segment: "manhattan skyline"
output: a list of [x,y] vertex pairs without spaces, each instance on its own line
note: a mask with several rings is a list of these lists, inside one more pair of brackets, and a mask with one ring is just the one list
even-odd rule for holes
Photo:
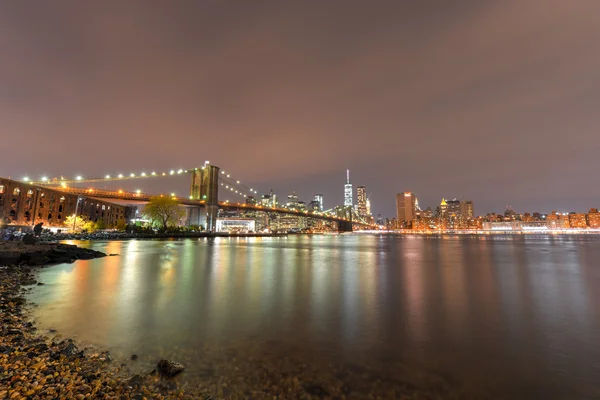
[[[520,211],[583,211],[599,206],[600,188],[591,183],[600,164],[596,155],[600,144],[597,111],[600,62],[595,50],[600,31],[595,16],[600,9],[596,2],[528,1],[486,1],[432,2],[416,5],[407,2],[257,3],[157,3],[108,1],[101,4],[19,2],[0,5],[0,51],[7,56],[0,66],[0,113],[3,122],[2,167],[4,176],[79,174],[96,176],[108,172],[197,167],[206,160],[224,166],[263,193],[273,189],[282,196],[294,191],[305,201],[322,192],[327,206],[342,204],[346,168],[351,170],[353,187],[364,185],[371,196],[373,214],[394,215],[396,193],[413,191],[423,207],[437,205],[442,197],[473,199],[478,213],[504,210],[507,204]],[[173,190],[157,181],[146,185],[146,190]]]

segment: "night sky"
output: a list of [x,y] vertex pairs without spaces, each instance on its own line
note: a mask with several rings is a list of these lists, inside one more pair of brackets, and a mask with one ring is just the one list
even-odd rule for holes
[[[518,211],[581,211],[600,206],[600,186],[597,178],[600,165],[600,2],[596,0],[350,1],[115,1],[0,1],[0,176],[31,177],[66,175],[100,176],[108,173],[195,167],[209,160],[262,192],[272,188],[282,197],[293,189],[307,202],[315,192],[324,192],[326,208],[342,203],[346,168],[350,168],[353,185],[365,185],[371,194],[373,213],[394,216],[395,192],[415,191],[422,206],[437,205],[442,197],[473,199],[476,213],[503,211],[508,204]],[[160,181],[133,185],[146,190],[186,191],[186,184]]]

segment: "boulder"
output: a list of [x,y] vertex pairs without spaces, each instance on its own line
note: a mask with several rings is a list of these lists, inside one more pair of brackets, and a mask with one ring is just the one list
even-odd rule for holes
[[178,363],[171,361],[162,359],[158,363],[156,369],[159,374],[160,375],[167,378],[172,378],[182,372],[185,368],[184,366]]
[[7,250],[9,251],[4,251],[0,252],[0,265],[9,265],[18,264],[21,258],[21,253],[18,251],[13,251]]
[[27,264],[34,266],[46,265],[52,262],[52,260],[48,257],[44,255],[41,255],[37,256],[29,257]]

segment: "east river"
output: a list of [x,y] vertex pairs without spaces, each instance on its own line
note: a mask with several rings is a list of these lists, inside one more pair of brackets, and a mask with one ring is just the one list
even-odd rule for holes
[[72,243],[119,255],[43,269],[39,279],[47,284],[36,288],[29,297],[38,305],[34,312],[40,330],[52,328],[83,343],[110,349],[114,357],[126,358],[135,353],[141,358],[129,368],[148,372],[161,356],[184,363],[187,368],[180,380],[181,385],[200,385],[225,398],[244,391],[249,394],[261,379],[275,381],[283,376],[321,397],[339,390],[349,398],[367,398],[369,392],[386,399],[401,396],[394,388],[431,388],[445,398],[600,399],[600,236],[389,236],[346,234],[234,239],[140,240]]

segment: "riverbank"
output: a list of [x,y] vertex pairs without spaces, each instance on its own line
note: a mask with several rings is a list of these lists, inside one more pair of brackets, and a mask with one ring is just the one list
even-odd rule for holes
[[188,392],[177,389],[173,381],[160,375],[170,372],[157,366],[159,372],[151,371],[147,374],[129,375],[127,364],[114,361],[108,352],[100,352],[92,348],[79,349],[76,343],[68,339],[63,339],[55,332],[38,332],[31,318],[24,295],[28,286],[37,284],[35,270],[27,266],[2,266],[0,270],[0,308],[2,312],[2,328],[0,338],[0,399],[19,399],[26,398],[49,399],[83,399],[87,398],[102,399],[116,398],[123,399],[141,399],[145,398],[164,399],[211,399],[209,395],[202,391]]
[[288,235],[284,233],[245,233],[231,234],[223,232],[212,233],[204,232],[176,232],[158,233],[136,232],[106,231],[105,232],[83,233],[67,233],[43,234],[40,239],[44,242],[50,242],[68,240],[113,240],[136,239],[166,239],[175,238],[179,239],[184,238],[203,238],[226,237],[283,237]]

